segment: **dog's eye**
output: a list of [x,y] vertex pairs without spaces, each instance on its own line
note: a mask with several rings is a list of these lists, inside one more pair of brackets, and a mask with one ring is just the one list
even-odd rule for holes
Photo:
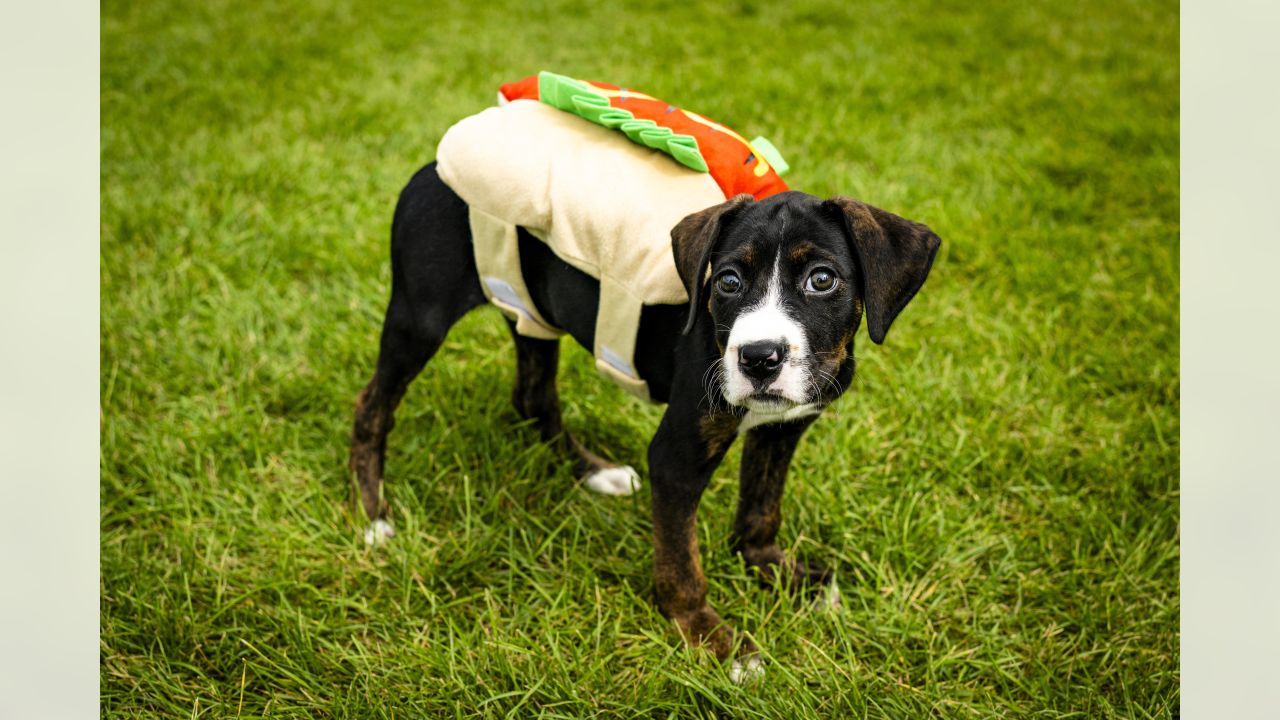
[[807,279],[805,288],[807,292],[818,293],[824,293],[829,292],[835,288],[837,284],[837,280],[833,272],[826,268],[818,268],[813,271]]
[[738,293],[742,286],[742,281],[738,275],[731,271],[727,271],[718,276],[716,280],[717,289],[722,293],[731,295]]

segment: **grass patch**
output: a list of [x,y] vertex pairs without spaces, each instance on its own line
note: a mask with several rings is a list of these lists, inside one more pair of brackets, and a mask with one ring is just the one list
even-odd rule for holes
[[[120,3],[102,6],[101,694],[105,715],[165,717],[681,716],[730,717],[1169,717],[1178,705],[1178,32],[1176,3],[704,3],[437,3],[396,6],[276,0],[253,4]],[[856,388],[808,433],[793,464],[782,541],[838,570],[847,608],[838,615],[813,615],[757,588],[726,548],[736,489],[737,451],[716,474],[702,507],[701,539],[715,606],[770,654],[770,673],[751,688],[733,687],[720,667],[684,647],[651,605],[648,493],[621,500],[585,493],[508,405],[514,358],[500,318],[488,310],[466,317],[404,401],[388,455],[388,492],[401,535],[387,549],[365,550],[344,467],[353,397],[371,373],[388,286],[387,237],[395,195],[453,122],[490,104],[498,84],[543,69],[635,86],[774,141],[792,163],[791,186],[824,196],[843,192],[931,225],[945,241],[931,278],[881,348],[860,337]],[[567,422],[592,446],[640,467],[662,409],[638,404],[597,376],[583,351],[566,346],[561,375]]]

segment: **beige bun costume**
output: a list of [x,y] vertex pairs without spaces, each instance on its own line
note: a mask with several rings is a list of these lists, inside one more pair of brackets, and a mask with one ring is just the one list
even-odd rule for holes
[[551,340],[564,334],[540,317],[529,296],[520,268],[516,226],[522,227],[547,244],[560,259],[601,281],[594,350],[597,370],[638,397],[649,400],[648,387],[635,370],[634,353],[642,306],[685,303],[689,300],[674,265],[669,231],[685,216],[726,200],[713,176],[679,165],[669,156],[629,141],[626,136],[534,100],[516,100],[466,118],[449,129],[438,146],[438,176],[468,204],[477,265],[486,297],[514,321],[519,334]]

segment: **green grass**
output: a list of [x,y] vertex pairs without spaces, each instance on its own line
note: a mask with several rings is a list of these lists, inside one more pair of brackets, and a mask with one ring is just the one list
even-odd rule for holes
[[[1175,2],[745,2],[547,3],[119,3],[102,6],[101,694],[105,715],[168,717],[584,717],[1170,717],[1179,703],[1178,8]],[[542,69],[632,85],[774,141],[792,164],[791,186],[822,196],[845,193],[931,225],[945,241],[931,277],[881,348],[860,337],[856,388],[809,432],[793,464],[782,544],[838,569],[846,609],[817,615],[756,587],[726,547],[736,490],[737,450],[715,476],[702,505],[701,537],[714,606],[760,642],[771,662],[762,682],[740,689],[704,654],[687,650],[651,604],[648,490],[631,499],[601,498],[575,486],[567,466],[518,420],[508,401],[515,363],[505,327],[491,309],[466,317],[406,398],[390,441],[387,488],[400,534],[389,547],[365,550],[345,466],[353,397],[371,373],[389,282],[387,237],[396,194],[451,123],[490,104],[498,84]],[[561,375],[567,422],[590,446],[640,467],[662,408],[639,405],[595,374],[585,353],[566,342]]]

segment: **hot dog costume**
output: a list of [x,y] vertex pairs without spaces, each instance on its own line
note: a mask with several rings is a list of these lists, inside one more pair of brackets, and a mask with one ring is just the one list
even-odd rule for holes
[[501,86],[498,106],[462,120],[448,130],[437,148],[437,170],[441,179],[467,203],[478,269],[486,297],[514,322],[518,334],[552,340],[564,334],[539,316],[521,274],[516,228],[523,227],[568,264],[600,280],[600,298],[593,351],[598,370],[636,396],[649,400],[647,385],[634,370],[635,343],[643,305],[682,304],[689,300],[675,268],[670,231],[682,218],[744,192],[761,199],[788,189],[779,175],[788,169],[774,147],[761,137],[749,142],[720,124],[633,90],[546,73]]

